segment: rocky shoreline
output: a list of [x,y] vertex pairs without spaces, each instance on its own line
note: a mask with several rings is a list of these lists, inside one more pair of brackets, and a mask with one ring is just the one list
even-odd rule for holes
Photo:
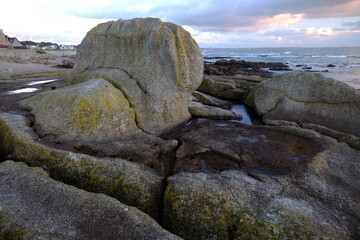
[[[360,93],[348,85],[315,73],[293,71],[277,76],[265,69],[286,69],[287,65],[280,63],[271,64],[221,60],[213,64],[203,63],[200,49],[188,33],[179,26],[156,19],[148,18],[114,21],[102,24],[89,31],[79,48],[74,68],[70,76],[62,76],[53,81],[37,83],[37,92],[8,94],[17,89],[29,88],[29,83],[45,79],[26,78],[21,81],[8,80],[0,82],[0,99],[8,99],[1,102],[0,115],[0,239],[256,239],[358,239],[360,230],[359,190],[360,154],[360,126],[357,120],[360,115]],[[248,110],[251,120],[244,123],[245,113],[239,114],[239,109]]]

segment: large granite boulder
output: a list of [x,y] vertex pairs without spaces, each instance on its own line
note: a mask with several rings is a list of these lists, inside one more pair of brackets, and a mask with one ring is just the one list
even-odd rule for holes
[[12,161],[7,161],[0,164],[0,239],[7,239],[123,239],[181,239],[162,228],[155,220],[137,209],[123,204],[115,199],[102,194],[91,193],[51,179],[42,168],[31,168],[23,163],[16,163]]
[[360,92],[346,84],[332,79],[326,78],[320,74],[304,72],[292,72],[283,74],[269,80],[264,81],[257,85],[247,96],[245,103],[253,108],[265,121],[272,120],[283,120],[301,123],[310,123],[324,126],[333,130],[360,137],[360,121],[358,120],[360,116]]
[[360,180],[358,176],[360,169],[360,152],[344,144],[310,130],[293,127],[245,126],[235,123],[221,121],[195,120],[180,135],[181,146],[178,151],[174,172],[178,173],[168,178],[164,201],[164,214],[163,221],[167,229],[186,239],[360,239],[360,199]]
[[75,151],[62,150],[44,145],[29,125],[28,120],[23,116],[4,113],[0,113],[0,160],[12,159],[12,160],[24,162],[32,166],[36,166],[44,168],[50,175],[53,178],[89,191],[103,193],[116,198],[124,203],[138,208],[156,219],[159,213],[160,201],[163,189],[163,179],[158,174],[148,167],[118,158],[112,158],[106,157],[100,158],[74,152]]
[[109,81],[124,94],[130,105],[135,110],[137,126],[141,129],[152,134],[159,135],[188,120],[190,116],[187,108],[189,96],[200,84],[202,80],[203,68],[202,53],[196,42],[191,38],[190,34],[181,27],[171,23],[166,23],[154,18],[137,19],[112,21],[101,24],[89,31],[78,49],[76,63],[74,67],[74,75],[69,81],[69,85],[100,77]]

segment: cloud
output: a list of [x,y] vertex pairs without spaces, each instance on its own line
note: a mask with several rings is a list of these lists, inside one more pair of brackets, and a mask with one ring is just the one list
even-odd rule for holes
[[211,32],[257,31],[272,28],[278,28],[285,27],[298,22],[306,18],[319,18],[360,16],[360,0],[315,0],[309,1],[287,0],[275,0],[271,1],[259,0],[246,0],[224,1],[213,0],[203,1],[189,1],[183,0],[167,1],[159,0],[155,1],[137,0],[131,0],[114,1],[108,0],[100,7],[96,5],[99,1],[93,1],[92,5],[81,8],[78,7],[67,12],[67,14],[82,17],[98,19],[111,19],[141,17],[158,17],[166,21],[170,21],[182,25],[192,26],[200,31]]
[[360,30],[360,19],[359,21],[353,22],[347,22],[343,24],[343,26],[350,27],[351,27],[351,30],[357,31],[355,30]]
[[[3,11],[0,17],[1,26],[7,34],[18,37],[22,40],[36,40],[53,41],[65,43],[79,43],[88,31],[99,23],[120,18],[125,19],[137,17],[155,17],[184,26],[189,30],[197,41],[202,45],[211,46],[211,44],[218,46],[252,46],[299,44],[305,43],[313,45],[331,40],[339,42],[342,37],[353,40],[352,46],[357,42],[356,38],[360,29],[360,21],[353,16],[360,16],[360,0],[313,0],[309,1],[289,0],[235,0],[229,1],[209,0],[203,1],[181,0],[92,0],[83,1],[65,0],[59,1],[39,0],[33,5],[24,0],[13,2],[7,3],[7,11]],[[14,11],[20,17],[14,19]],[[345,16],[348,20],[339,21]],[[347,40],[345,44],[351,44]]]
[[[100,8],[96,6],[91,6],[83,8],[79,10],[74,10],[67,12],[76,16],[99,19],[104,18],[111,19],[141,17],[151,16],[156,17],[182,25],[190,25],[202,31],[209,31],[226,32],[237,31],[242,28],[247,28],[250,26],[258,26],[253,29],[262,29],[266,27],[260,25],[262,23],[267,27],[269,18],[273,20],[282,16],[292,16],[292,18],[300,16],[312,18],[335,17],[340,17],[360,15],[360,1],[356,0],[313,0],[309,1],[287,0],[275,0],[271,1],[259,0],[256,1],[252,0],[218,1],[219,0],[197,1],[139,1],[134,0],[130,1],[123,1],[109,2]],[[283,26],[279,20],[277,28]],[[277,27],[274,23],[271,27]]]

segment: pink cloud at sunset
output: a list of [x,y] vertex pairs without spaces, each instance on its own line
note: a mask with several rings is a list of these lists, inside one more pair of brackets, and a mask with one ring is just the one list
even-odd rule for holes
[[[271,1],[249,0],[219,1],[215,0],[193,1],[188,0],[174,1],[156,0],[158,1],[136,0],[70,1],[72,0],[54,1],[39,0],[33,3],[23,0],[19,0],[15,2],[7,1],[5,5],[6,10],[0,16],[0,28],[7,34],[17,37],[22,40],[36,40],[78,44],[89,30],[99,23],[120,18],[125,19],[139,17],[154,17],[184,26],[189,31],[202,47],[238,47],[293,46],[360,46],[360,0],[306,0],[302,1],[294,0],[275,0]],[[18,12],[17,17],[13,18],[13,12]]]

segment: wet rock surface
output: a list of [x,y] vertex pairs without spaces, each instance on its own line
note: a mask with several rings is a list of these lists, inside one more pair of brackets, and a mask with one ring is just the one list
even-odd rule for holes
[[136,208],[125,205],[115,199],[102,194],[90,193],[51,179],[42,168],[31,168],[23,163],[16,163],[12,161],[7,161],[0,164],[0,213],[0,239],[7,239],[127,239],[180,239],[162,228],[156,221]]
[[287,127],[247,126],[239,123],[227,121],[214,121],[203,119],[196,119],[179,131],[178,138],[181,145],[176,153],[176,161],[173,173],[193,171],[216,172],[231,169],[243,169],[249,173],[275,175],[287,174],[300,169],[317,154],[322,151],[330,144],[334,144],[335,141],[327,140],[322,138],[311,131],[302,130],[297,128]]
[[[2,81],[0,79],[0,96],[1,100],[0,105],[0,111],[6,112],[13,111],[18,111],[22,110],[22,107],[18,106],[17,102],[19,101],[35,95],[40,92],[45,91],[51,90],[63,87],[66,83],[67,77],[61,76],[48,79],[49,77],[23,79]],[[51,82],[46,82],[50,80],[56,80]],[[43,84],[42,81],[47,81]]]
[[350,148],[344,144],[334,144],[318,154],[300,168],[295,168],[291,174],[276,176],[265,174],[252,174],[242,170],[223,171],[219,173],[196,173],[184,172],[173,176],[168,179],[168,184],[165,194],[164,217],[167,229],[186,239],[328,239],[359,239],[359,209],[358,188],[359,180],[355,175],[360,169],[359,152]]
[[273,77],[273,73],[267,71],[260,68],[277,68],[288,69],[288,66],[282,63],[276,63],[254,62],[250,62],[242,60],[219,60],[212,64],[205,64],[205,74],[210,75],[227,75],[232,76],[240,74],[244,75],[259,76],[265,78],[269,78]]

